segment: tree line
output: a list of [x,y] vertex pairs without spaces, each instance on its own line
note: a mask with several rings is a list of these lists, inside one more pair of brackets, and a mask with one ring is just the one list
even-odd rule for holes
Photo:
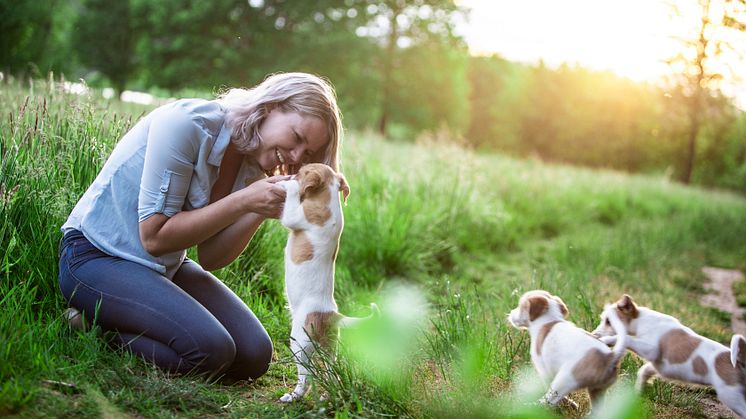
[[[0,0],[0,70],[21,77],[40,77],[50,70],[74,79],[84,78],[90,85],[149,91],[171,95],[187,95],[229,87],[254,85],[270,73],[281,71],[307,71],[327,77],[336,87],[347,128],[375,130],[394,140],[412,140],[423,134],[446,133],[451,138],[481,150],[495,150],[520,156],[533,156],[550,161],[639,172],[665,172],[682,181],[746,190],[746,117],[718,88],[703,81],[718,79],[719,74],[708,72],[701,63],[722,51],[720,40],[704,38],[711,46],[718,42],[716,53],[696,43],[700,34],[693,34],[693,47],[703,50],[698,59],[683,60],[702,73],[681,71],[681,78],[661,86],[632,82],[609,73],[589,71],[580,67],[563,66],[559,68],[514,63],[497,56],[470,57],[465,41],[457,35],[456,21],[465,19],[469,12],[452,0],[243,0],[158,0]],[[740,23],[738,11],[727,14],[731,28]],[[696,0],[705,7],[715,0]],[[712,18],[701,24],[713,25]]]

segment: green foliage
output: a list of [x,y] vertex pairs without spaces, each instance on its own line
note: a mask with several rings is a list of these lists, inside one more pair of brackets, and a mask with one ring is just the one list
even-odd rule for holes
[[85,0],[77,17],[72,41],[82,64],[92,69],[100,71],[104,75],[112,82],[116,91],[121,93],[124,89],[133,72],[133,54],[135,38],[134,25],[129,1],[110,2],[105,0]]
[[22,73],[29,70],[28,66],[40,62],[43,58],[52,25],[52,8],[56,0],[33,1],[25,1],[3,0],[0,4],[0,34],[0,68],[17,73]]
[[[344,330],[338,360],[315,370],[316,389],[308,398],[286,407],[275,402],[296,378],[288,343],[289,327],[283,294],[282,251],[287,234],[276,221],[265,224],[240,259],[216,273],[253,309],[272,336],[276,355],[267,375],[252,383],[223,384],[189,376],[172,377],[128,354],[112,350],[93,332],[73,332],[60,316],[65,305],[57,290],[56,251],[62,222],[100,169],[116,141],[147,108],[65,93],[55,80],[30,84],[0,82],[0,148],[0,249],[0,302],[5,314],[0,320],[0,414],[22,417],[110,417],[120,415],[151,417],[367,417],[385,415],[420,417],[576,417],[588,413],[587,397],[582,391],[573,395],[581,409],[564,406],[551,412],[533,404],[545,389],[533,385],[527,332],[509,327],[504,317],[525,290],[541,288],[561,296],[570,307],[570,320],[588,330],[595,326],[602,305],[628,292],[641,304],[674,315],[699,333],[725,343],[732,333],[717,311],[681,301],[696,301],[702,291],[700,270],[703,264],[743,269],[746,244],[746,200],[732,194],[683,187],[660,177],[629,176],[609,171],[569,168],[474,151],[453,144],[424,139],[418,144],[385,141],[380,137],[351,132],[343,151],[345,174],[351,186],[337,266],[337,300],[344,314],[366,316],[371,300],[382,308],[382,321],[356,331]],[[712,393],[658,381],[638,399],[624,392],[641,364],[632,354],[624,359],[618,383],[609,394],[615,417],[646,417],[664,412],[676,418],[707,414],[703,399],[712,399]],[[322,393],[331,396],[326,402],[317,400]],[[405,283],[404,291],[389,285]]]
[[[51,70],[73,79],[84,78],[90,85],[143,90],[162,96],[207,96],[231,86],[251,87],[274,72],[305,71],[325,76],[335,85],[347,129],[376,130],[387,138],[412,142],[424,135],[454,137],[477,149],[589,167],[611,168],[634,173],[657,173],[707,186],[743,190],[746,183],[746,151],[743,113],[711,85],[698,93],[698,101],[691,100],[696,80],[656,87],[600,72],[565,65],[558,68],[511,63],[497,56],[473,57],[455,30],[468,11],[454,0],[342,0],[298,1],[272,0],[194,2],[187,0],[125,0],[112,3],[102,0],[58,1],[0,0],[0,69],[15,76],[41,76]],[[735,11],[724,24],[738,29]],[[706,79],[714,82],[721,75],[711,71]],[[556,226],[547,225],[547,236]],[[720,25],[720,18],[706,23]]]

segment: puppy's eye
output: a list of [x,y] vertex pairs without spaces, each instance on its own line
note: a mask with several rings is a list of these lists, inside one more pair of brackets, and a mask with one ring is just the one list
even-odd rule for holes
[[606,318],[604,323],[605,323],[606,326],[610,326],[610,322],[608,318]]

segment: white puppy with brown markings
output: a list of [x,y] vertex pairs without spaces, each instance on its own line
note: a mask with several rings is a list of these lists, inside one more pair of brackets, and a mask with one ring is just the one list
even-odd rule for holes
[[[603,395],[608,387],[615,382],[620,361],[625,353],[625,339],[620,338],[612,349],[595,337],[565,319],[569,314],[567,307],[560,298],[542,290],[534,290],[526,293],[520,298],[519,305],[509,313],[509,321],[515,328],[527,328],[531,338],[530,354],[534,366],[544,383],[550,387],[539,403],[557,406],[564,398],[576,406],[575,402],[566,397],[572,392],[587,388],[593,405]],[[625,336],[624,326],[619,319],[612,319],[612,323],[620,332],[620,337]]]
[[[341,190],[346,200],[350,190],[343,175],[323,164],[309,164],[302,167],[293,179],[277,183],[286,188],[286,199],[280,222],[290,230],[285,252],[285,282],[292,322],[290,347],[298,368],[298,383],[293,391],[280,397],[280,402],[291,402],[305,395],[309,361],[317,345],[332,350],[340,327],[349,326],[363,319],[343,316],[339,313],[334,297],[334,273],[339,241],[343,227],[343,217],[339,194]],[[371,304],[372,310],[377,310],[376,304]]]
[[730,348],[712,340],[699,335],[673,317],[645,307],[637,306],[630,296],[625,294],[620,300],[606,307],[603,314],[601,323],[593,333],[609,344],[613,344],[616,339],[616,334],[606,321],[609,316],[618,316],[625,325],[629,335],[627,339],[629,349],[647,361],[638,371],[636,389],[640,392],[648,380],[655,375],[679,381],[713,386],[719,399],[741,417],[746,417],[746,377],[744,368],[746,367],[746,338],[737,334],[732,337]]

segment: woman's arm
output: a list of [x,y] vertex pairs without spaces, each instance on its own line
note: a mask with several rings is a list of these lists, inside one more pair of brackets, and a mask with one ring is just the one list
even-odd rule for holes
[[[154,256],[159,256],[167,253],[185,249],[201,243],[214,236],[250,213],[262,217],[278,218],[281,214],[285,196],[285,189],[275,183],[274,179],[257,181],[246,187],[202,208],[189,211],[181,211],[170,217],[158,212],[139,223],[140,238],[145,249]],[[253,229],[245,242],[251,237],[261,221],[255,220],[257,226],[252,226],[248,219],[226,233],[227,240],[235,236],[235,230],[242,228]],[[247,235],[250,231],[246,231],[239,236]]]
[[248,213],[239,218],[237,221],[198,245],[198,258],[201,265],[204,269],[210,271],[222,268],[235,260],[243,251],[259,227],[266,217],[253,213]]

